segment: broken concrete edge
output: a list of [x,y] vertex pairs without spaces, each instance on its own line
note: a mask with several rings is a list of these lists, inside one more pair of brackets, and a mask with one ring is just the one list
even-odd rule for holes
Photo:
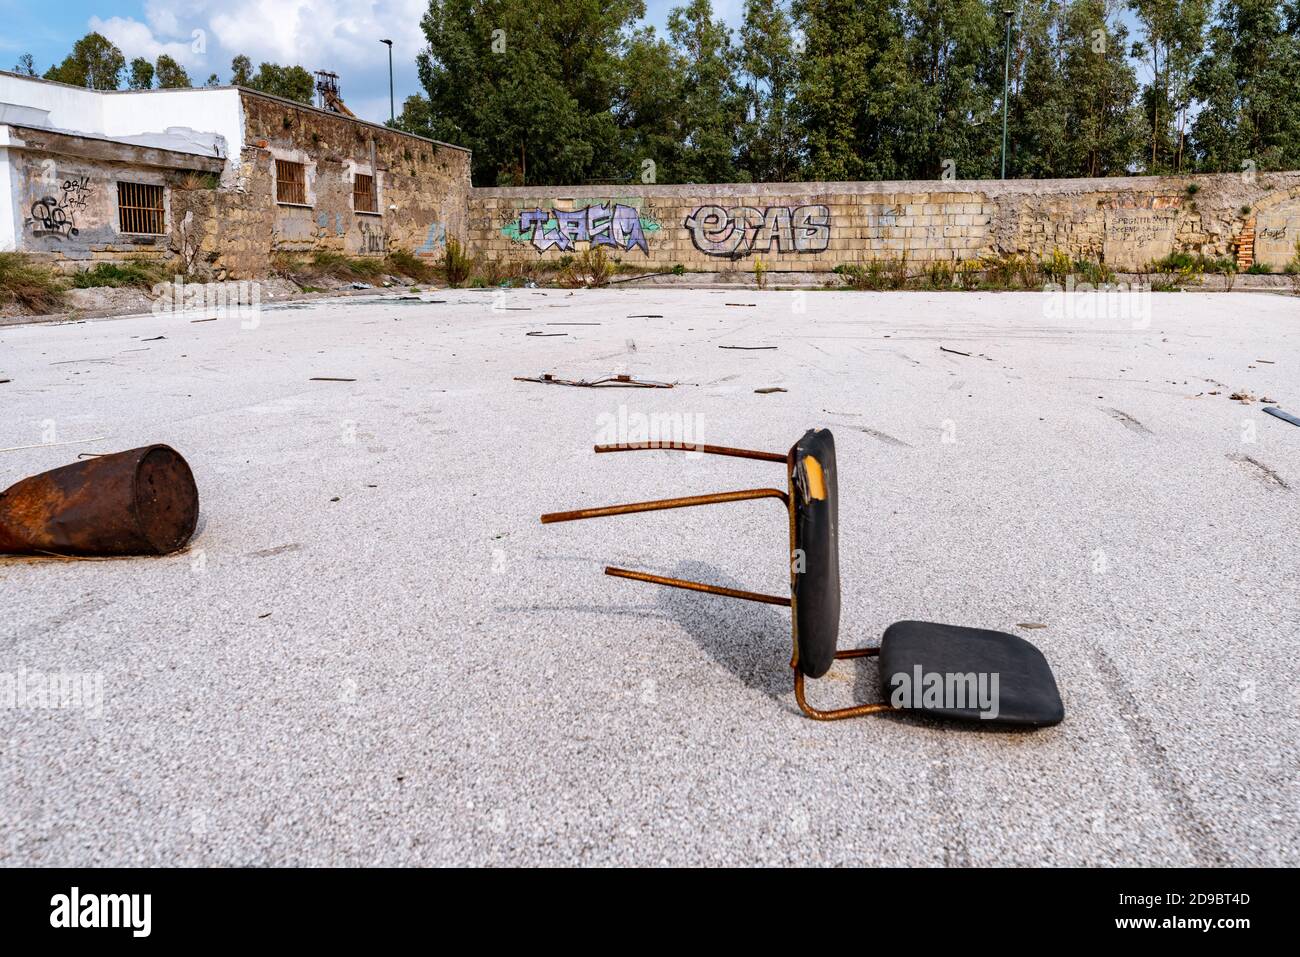
[[[34,315],[0,315],[0,328],[40,323],[53,324],[75,323],[92,319],[113,319],[137,317],[150,314],[137,308],[110,309],[78,310],[61,313]],[[284,303],[345,298],[356,296],[370,298],[377,296],[398,299],[405,295],[409,297],[411,287],[378,287],[361,290],[342,288],[336,290],[285,295],[278,297],[266,304],[272,306]],[[423,287],[431,291],[444,292],[443,288]]]
[[[642,281],[628,289],[669,286],[684,290],[740,290],[764,293],[798,291],[834,291],[855,292],[851,288],[828,279],[829,274],[815,272],[769,273],[768,286],[760,290],[752,281],[733,281],[733,277],[722,273],[702,272],[682,275],[647,273],[639,277]],[[1225,289],[1221,277],[1206,277],[1200,285],[1189,284],[1177,291],[1191,293],[1259,293],[1289,296],[1296,295],[1291,276],[1276,274],[1272,275],[1238,275],[1232,289]],[[121,318],[144,315],[138,308],[88,310],[36,315],[0,315],[0,327],[42,323],[71,323],[90,319]],[[274,304],[340,298],[358,295],[400,298],[403,293],[409,295],[410,287],[377,287],[362,290],[346,288],[327,291],[285,295],[275,299]],[[957,294],[1015,292],[1039,292],[1035,290],[957,289],[948,290],[920,289],[892,290],[903,293],[952,293]],[[432,291],[466,293],[493,292],[502,287],[443,287],[421,286]],[[1147,278],[1139,274],[1116,274],[1116,283],[1135,283]],[[538,287],[538,291],[585,291],[557,286]],[[516,291],[526,291],[519,287],[503,287]]]

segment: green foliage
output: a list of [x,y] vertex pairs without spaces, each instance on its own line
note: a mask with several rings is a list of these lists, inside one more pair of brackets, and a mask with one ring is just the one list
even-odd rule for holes
[[394,249],[387,256],[385,262],[386,270],[393,274],[405,276],[418,282],[431,283],[437,278],[437,270],[434,265],[420,258],[410,251],[401,249]]
[[[244,85],[261,92],[310,105],[313,101],[315,84],[312,74],[299,65],[282,66],[278,64],[262,62],[256,74],[246,77],[246,82],[240,83],[236,78],[231,81],[237,85]],[[236,57],[232,62],[232,72],[238,76],[242,71],[246,74],[248,62],[247,57]]]
[[612,266],[603,246],[596,246],[585,251],[574,257],[573,261],[561,272],[560,282],[565,286],[593,288],[606,285],[612,273]]
[[447,284],[452,287],[459,287],[468,279],[474,267],[474,259],[468,254],[459,240],[454,237],[448,237],[442,264]]
[[1251,275],[1268,275],[1274,272],[1273,268],[1269,264],[1261,262],[1254,262],[1251,266],[1246,269],[1246,274]]
[[155,72],[153,64],[143,57],[136,57],[130,61],[129,74],[127,81],[128,88],[132,90],[147,90],[152,88]]
[[1224,275],[1236,274],[1236,262],[1229,258],[1211,258],[1199,253],[1175,252],[1152,263],[1152,268],[1160,272],[1179,273],[1185,276],[1198,276],[1205,273]]
[[98,32],[92,32],[76,41],[70,54],[57,66],[52,66],[44,75],[45,79],[98,90],[115,90],[119,88],[122,76],[126,68],[126,62],[121,50]]
[[756,284],[759,289],[765,289],[766,285],[768,268],[765,265],[760,257],[756,257],[753,268]]
[[64,288],[58,277],[47,267],[33,263],[25,254],[14,252],[0,252],[0,307],[17,305],[35,314],[55,313],[63,306]]
[[1073,263],[1067,254],[1056,248],[1051,257],[1043,261],[1040,265],[1041,272],[1049,282],[1059,285],[1063,285],[1073,270]]
[[178,62],[167,54],[160,54],[154,66],[159,89],[191,88],[192,84],[188,74]]
[[168,269],[164,264],[142,259],[133,259],[120,262],[101,262],[87,269],[72,274],[72,286],[79,289],[100,287],[148,289],[167,278]]

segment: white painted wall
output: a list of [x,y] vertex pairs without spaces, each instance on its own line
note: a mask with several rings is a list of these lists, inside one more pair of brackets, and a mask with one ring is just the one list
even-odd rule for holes
[[[0,103],[47,111],[49,125],[55,129],[87,133],[107,138],[134,137],[165,133],[169,127],[188,128],[200,133],[219,135],[225,142],[225,157],[238,160],[243,144],[243,125],[239,94],[235,88],[209,88],[139,91],[95,91],[0,72]],[[202,146],[203,137],[197,137],[189,148],[193,151],[211,153]],[[179,147],[158,141],[159,146]]]
[[15,221],[17,192],[12,168],[10,151],[6,145],[9,139],[9,128],[0,126],[0,252],[16,250],[19,235],[17,222]]

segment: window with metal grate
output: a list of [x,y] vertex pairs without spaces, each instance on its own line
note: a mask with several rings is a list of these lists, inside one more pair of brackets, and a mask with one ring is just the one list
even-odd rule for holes
[[118,193],[119,228],[121,232],[128,233],[159,235],[164,234],[164,222],[163,187],[158,185],[118,182]]
[[378,213],[378,203],[374,177],[366,174],[356,174],[354,178],[353,199],[353,207],[356,212]]
[[278,203],[302,205],[307,205],[305,165],[301,163],[276,159],[276,198]]

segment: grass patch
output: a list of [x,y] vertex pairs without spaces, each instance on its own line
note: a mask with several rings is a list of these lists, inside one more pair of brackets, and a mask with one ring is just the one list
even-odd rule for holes
[[168,269],[164,264],[142,259],[135,259],[119,262],[101,262],[88,269],[72,274],[71,283],[74,288],[82,289],[102,287],[151,289],[155,284],[166,280]]
[[388,271],[393,274],[404,276],[418,282],[431,283],[435,281],[438,271],[435,265],[406,250],[395,249],[386,256],[385,264]]
[[0,306],[16,304],[37,314],[56,312],[62,307],[64,300],[64,288],[62,283],[51,269],[31,262],[26,255],[16,252],[0,252]]
[[458,239],[451,237],[447,239],[443,262],[443,269],[447,284],[452,287],[458,287],[462,285],[469,279],[474,267],[474,258],[470,256]]
[[612,266],[602,246],[587,250],[575,257],[571,263],[562,271],[560,279],[564,286],[592,288],[607,285],[612,272]]
[[1255,262],[1246,270],[1246,274],[1251,275],[1270,275],[1275,271],[1269,264],[1261,262]]

